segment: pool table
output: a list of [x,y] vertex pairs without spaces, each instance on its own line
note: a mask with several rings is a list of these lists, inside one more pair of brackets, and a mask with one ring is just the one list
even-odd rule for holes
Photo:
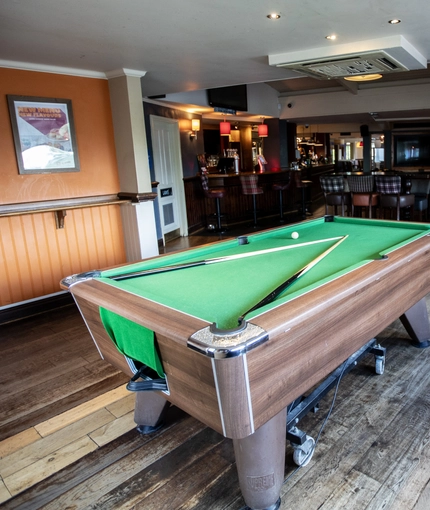
[[[97,347],[102,357],[132,377],[142,364],[150,367],[155,379],[164,382],[158,391],[137,392],[135,418],[139,426],[155,426],[171,402],[233,441],[240,485],[246,503],[250,509],[275,509],[279,507],[285,466],[286,407],[319,382],[396,319],[400,317],[416,347],[429,347],[430,330],[425,298],[430,289],[430,224],[327,216],[292,225],[252,234],[105,270],[69,276],[60,285],[72,293]],[[255,309],[255,305],[295,274],[301,274],[288,287],[270,302]],[[302,274],[301,270],[317,259],[317,263]],[[293,231],[300,236],[292,239]]]

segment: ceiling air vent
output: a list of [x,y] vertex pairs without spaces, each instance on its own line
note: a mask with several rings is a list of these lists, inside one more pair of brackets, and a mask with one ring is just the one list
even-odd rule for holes
[[406,67],[383,51],[378,51],[351,55],[346,55],[318,60],[312,60],[279,64],[277,66],[298,71],[309,76],[329,79],[333,79],[356,75],[362,75],[379,73],[383,74],[396,72],[407,71]]
[[427,59],[401,35],[397,35],[371,40],[337,45],[328,47],[308,49],[286,53],[268,55],[269,65],[293,70],[315,78],[326,79],[334,79],[357,75],[394,73],[427,68]]

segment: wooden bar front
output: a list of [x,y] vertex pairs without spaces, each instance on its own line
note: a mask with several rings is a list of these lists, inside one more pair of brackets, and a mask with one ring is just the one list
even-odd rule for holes
[[[293,181],[289,187],[284,193],[284,211],[296,212],[301,200],[301,189],[297,189],[295,177],[290,169],[283,169],[276,171],[267,171],[263,173],[257,173],[259,187],[263,188],[263,194],[257,195],[256,200],[259,218],[279,216],[279,192],[272,189],[273,183]],[[210,173],[209,183],[211,187],[224,187],[226,191],[225,197],[221,199],[221,212],[225,215],[228,225],[246,222],[252,220],[252,197],[243,195],[240,180],[239,174]],[[215,212],[215,201],[204,196],[202,189],[200,177],[198,175],[190,178],[184,178],[184,185],[189,233],[194,232],[206,226],[207,222],[207,217]],[[310,192],[312,201],[316,200],[322,195],[319,183],[319,176],[333,171],[333,165],[315,165],[304,169],[300,172],[302,180],[311,180],[312,184]]]

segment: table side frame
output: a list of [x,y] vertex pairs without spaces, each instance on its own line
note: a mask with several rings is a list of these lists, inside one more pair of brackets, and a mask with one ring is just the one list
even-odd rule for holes
[[430,271],[423,271],[430,263],[430,236],[426,235],[389,253],[388,258],[372,261],[311,291],[255,317],[250,321],[268,335],[267,341],[242,349],[240,355],[206,355],[192,348],[188,340],[195,332],[208,326],[207,322],[133,294],[96,279],[76,282],[69,287],[102,357],[129,375],[133,373],[125,357],[117,350],[101,322],[99,307],[104,307],[154,331],[168,383],[170,394],[162,392],[136,394],[135,420],[137,424],[157,425],[166,407],[165,399],[227,437],[232,437],[242,494],[249,508],[279,508],[280,492],[284,477],[286,408],[291,401],[302,395],[334,370],[346,359],[400,316],[414,342],[427,347],[430,331],[425,296],[430,290]]
[[[421,270],[430,262],[430,236],[425,236],[391,252],[387,259],[373,261],[312,291],[256,317],[251,321],[269,333],[269,340],[244,355],[215,361],[187,347],[187,340],[196,330],[208,326],[206,322],[96,280],[88,280],[72,286],[69,290],[78,298],[85,298],[155,331],[170,390],[170,401],[227,437],[242,438],[251,434],[314,384],[321,380],[367,341],[396,319],[401,316],[430,290],[430,276]],[[371,320],[359,321],[351,337],[351,316],[357,309],[370,315]],[[241,406],[232,395],[232,387],[240,394]],[[313,325],[321,320],[326,327],[314,330]],[[115,348],[104,355],[111,361],[115,355]],[[196,390],[200,395],[196,398],[192,395]],[[102,325],[98,324],[96,328],[101,331]],[[388,297],[390,305],[384,302]]]
[[[127,374],[132,375],[125,356],[119,352],[105,330],[99,314],[100,306],[119,314],[144,326],[154,330],[169,388],[169,395],[159,392],[164,398],[220,433],[224,433],[211,359],[187,347],[186,340],[193,331],[207,325],[207,323],[198,319],[192,320],[188,326],[184,325],[183,321],[191,318],[157,304],[97,280],[90,279],[75,284],[69,288],[83,316],[92,337],[102,357]],[[174,336],[166,334],[163,328],[164,321],[169,325],[178,325]],[[240,367],[240,356],[234,362]],[[151,317],[148,325],[147,317],[149,309]],[[245,425],[249,435],[250,424]],[[156,323],[153,317],[157,317]],[[179,332],[183,335],[181,339]]]
[[[252,319],[253,322],[266,330],[270,340],[248,354],[248,369],[256,429],[295,399],[302,395],[334,370],[346,359],[395,320],[413,308],[421,309],[421,316],[415,317],[424,324],[416,324],[423,332],[429,333],[428,317],[424,312],[425,308],[416,306],[430,290],[430,272],[422,269],[430,266],[430,236],[425,236],[390,253],[387,259],[373,261],[284,305]],[[351,323],[354,318],[354,326],[351,332]],[[324,328],[314,326],[323,323]],[[275,373],[276,377],[270,376],[271,371]]]

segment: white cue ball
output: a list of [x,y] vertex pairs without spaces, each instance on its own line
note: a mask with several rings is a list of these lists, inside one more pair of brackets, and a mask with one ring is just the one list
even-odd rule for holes
[[299,234],[298,232],[294,232],[291,234],[291,238],[293,239],[297,239],[299,238]]

